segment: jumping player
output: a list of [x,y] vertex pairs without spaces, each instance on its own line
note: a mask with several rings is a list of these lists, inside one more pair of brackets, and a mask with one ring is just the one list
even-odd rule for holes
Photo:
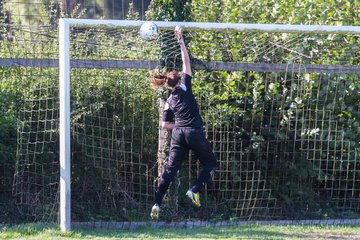
[[183,159],[190,149],[199,160],[202,165],[202,169],[194,186],[189,189],[186,194],[191,200],[195,206],[201,207],[199,192],[213,174],[217,165],[215,157],[210,144],[206,138],[203,129],[203,122],[199,113],[199,109],[192,90],[192,75],[189,55],[182,36],[182,30],[179,26],[175,26],[175,36],[179,43],[183,65],[182,72],[172,71],[166,74],[151,74],[151,85],[158,87],[164,85],[172,91],[166,102],[163,113],[161,127],[172,130],[171,144],[170,145],[169,159],[159,182],[158,190],[155,197],[155,201],[151,211],[151,219],[159,219],[160,208],[162,201],[171,182],[180,168]]

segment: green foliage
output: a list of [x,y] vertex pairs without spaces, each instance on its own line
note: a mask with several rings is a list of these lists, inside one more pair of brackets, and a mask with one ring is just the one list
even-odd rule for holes
[[[12,101],[16,98],[5,92],[0,91],[0,114],[1,112],[0,119],[0,165],[5,164],[11,166],[14,162],[14,157],[12,154],[14,151],[14,147],[16,143],[16,120],[14,117],[12,108],[9,109],[8,103]],[[3,171],[5,172],[10,175],[8,171]]]
[[146,17],[148,20],[159,21],[190,21],[191,19],[191,4],[192,0],[181,0],[183,1],[175,0],[152,0],[150,4],[148,12],[146,13]]
[[359,2],[355,0],[351,0],[340,2],[328,0],[324,1],[319,0],[311,1],[279,1],[275,0],[269,1],[259,1],[247,0],[243,1],[229,0],[217,1],[193,0],[191,3],[191,9],[192,19],[203,22],[222,22],[245,23],[264,23],[299,24],[343,25],[359,25],[360,20],[356,11],[359,9]]
[[[11,192],[13,179],[13,175],[16,161],[17,137],[16,138],[17,132],[16,119],[14,114],[16,110],[16,104],[17,98],[13,83],[10,81],[0,81],[0,193],[0,221],[10,221],[16,214],[14,213],[15,209],[14,202],[12,201]],[[0,72],[3,77],[10,73],[5,69],[1,68]]]

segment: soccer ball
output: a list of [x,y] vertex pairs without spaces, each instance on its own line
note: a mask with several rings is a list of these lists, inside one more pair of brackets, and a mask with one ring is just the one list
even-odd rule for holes
[[141,27],[139,32],[141,37],[145,40],[153,40],[157,38],[159,33],[158,27],[155,23],[151,22],[145,22]]

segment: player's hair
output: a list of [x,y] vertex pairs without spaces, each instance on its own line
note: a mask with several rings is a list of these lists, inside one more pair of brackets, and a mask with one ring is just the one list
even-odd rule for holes
[[155,88],[159,88],[160,87],[165,86],[169,88],[173,88],[179,83],[181,79],[181,75],[180,72],[176,71],[172,71],[168,73],[165,72],[161,73],[158,71],[154,71],[150,72],[150,81],[151,85]]

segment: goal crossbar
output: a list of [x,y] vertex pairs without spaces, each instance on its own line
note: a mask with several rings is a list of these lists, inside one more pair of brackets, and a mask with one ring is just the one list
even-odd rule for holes
[[[163,28],[173,28],[178,25],[184,28],[189,29],[203,29],[210,30],[215,29],[219,31],[223,30],[246,31],[269,32],[301,32],[324,33],[360,33],[360,26],[340,26],[318,25],[295,25],[273,24],[251,24],[229,23],[196,22],[175,22],[153,21],[158,27]],[[138,27],[142,25],[145,21],[122,20],[110,20],[76,19],[65,18],[59,20],[65,22],[71,26],[82,27],[90,26],[117,27]]]

